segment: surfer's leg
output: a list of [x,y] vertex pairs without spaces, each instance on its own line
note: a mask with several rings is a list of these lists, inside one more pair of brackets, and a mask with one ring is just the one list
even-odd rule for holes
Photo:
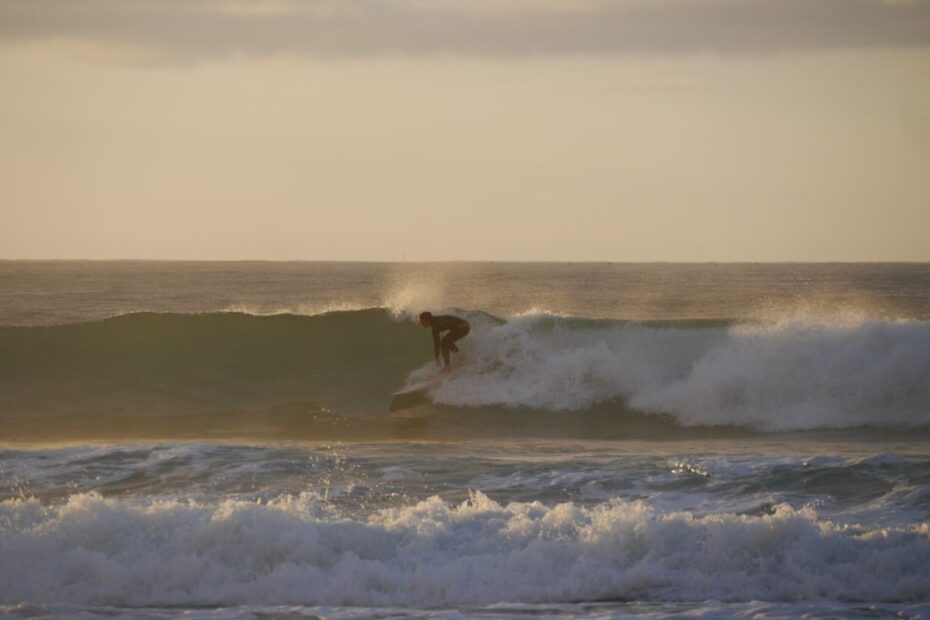
[[441,344],[444,357],[447,358],[449,351],[457,353],[459,350],[455,343],[458,340],[465,337],[469,333],[470,329],[467,325],[464,327],[451,331],[443,337]]
[[470,326],[467,323],[460,328],[449,334],[450,338],[450,346],[454,352],[458,352],[458,348],[455,344],[455,342],[463,338],[469,334],[470,330]]

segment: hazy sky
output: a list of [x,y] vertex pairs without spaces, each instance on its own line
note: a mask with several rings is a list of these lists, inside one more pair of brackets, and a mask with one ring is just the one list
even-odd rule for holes
[[400,260],[930,260],[930,0],[40,0],[4,0],[0,5],[0,257]]

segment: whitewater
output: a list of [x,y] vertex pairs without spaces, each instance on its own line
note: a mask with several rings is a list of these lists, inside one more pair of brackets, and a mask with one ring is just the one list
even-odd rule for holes
[[[237,263],[0,261],[0,615],[12,617],[411,618],[482,617],[930,617],[930,264],[802,264],[762,265]],[[433,373],[431,336],[412,319],[424,309],[461,315],[473,325],[455,360],[462,369],[416,402],[391,413],[389,393]]]

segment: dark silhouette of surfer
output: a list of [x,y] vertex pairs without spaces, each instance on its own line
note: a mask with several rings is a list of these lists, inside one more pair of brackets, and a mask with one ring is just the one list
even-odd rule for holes
[[[419,314],[419,324],[424,328],[428,327],[432,329],[432,333],[434,345],[434,353],[436,364],[440,364],[439,358],[441,353],[446,371],[450,366],[450,352],[459,352],[455,342],[466,336],[470,330],[470,325],[466,320],[452,315],[434,315],[429,311]],[[448,332],[444,337],[440,338],[440,332]]]

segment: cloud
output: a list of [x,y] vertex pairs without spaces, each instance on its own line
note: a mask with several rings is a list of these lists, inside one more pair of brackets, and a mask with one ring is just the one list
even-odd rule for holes
[[661,54],[710,53],[760,53],[790,50],[894,46],[930,45],[930,0],[278,0],[4,0],[0,5],[0,41],[64,40],[132,48],[166,58],[196,60],[228,55],[307,54],[322,56],[359,56],[388,54],[533,55],[655,53]]

